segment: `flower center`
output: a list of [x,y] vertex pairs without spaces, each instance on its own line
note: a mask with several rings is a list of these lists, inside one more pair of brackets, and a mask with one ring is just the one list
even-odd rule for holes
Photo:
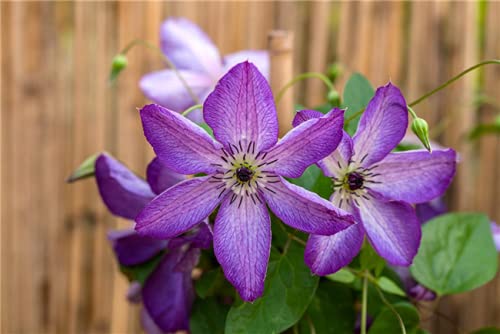
[[364,180],[362,175],[356,172],[352,172],[354,173],[350,173],[347,175],[346,182],[350,190],[353,191],[359,189],[363,187]]
[[236,169],[236,176],[238,180],[245,183],[252,179],[252,177],[254,174],[254,172],[248,168],[244,166],[243,166]]

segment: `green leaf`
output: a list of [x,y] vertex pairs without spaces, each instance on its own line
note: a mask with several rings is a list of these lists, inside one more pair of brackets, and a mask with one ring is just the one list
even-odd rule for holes
[[384,291],[393,294],[401,296],[406,296],[405,292],[394,282],[388,278],[384,276],[381,276],[377,281],[378,286]]
[[333,274],[326,276],[326,278],[332,281],[348,284],[353,282],[356,278],[356,276],[348,270],[344,268],[340,269],[340,270]]
[[241,333],[257,333],[261,334],[272,333],[280,333],[295,324],[302,316],[314,296],[318,283],[319,278],[312,275],[308,267],[304,264],[303,255],[303,249],[298,243],[291,241],[286,254],[270,262],[265,285],[264,295],[252,303],[245,303],[231,308],[226,319],[226,334]]
[[191,314],[190,323],[190,334],[224,334],[225,319],[230,306],[219,303],[213,296],[206,299],[197,299],[194,304]]
[[324,175],[319,167],[315,165],[310,165],[299,178],[293,179],[289,179],[290,182],[297,185],[316,193],[325,199],[329,199],[333,191],[332,180]]
[[374,270],[376,276],[379,276],[385,266],[385,260],[378,255],[369,243],[365,242],[360,253],[360,265],[362,270]]
[[154,257],[148,261],[138,265],[132,266],[126,266],[120,265],[120,269],[125,276],[131,281],[138,281],[142,285],[145,281],[151,274],[158,265],[165,254],[165,252],[162,252]]
[[219,268],[205,272],[203,274],[200,279],[196,281],[195,285],[195,289],[198,295],[202,298],[213,295],[215,291],[224,281],[224,276],[219,266]]
[[500,329],[495,327],[486,327],[488,328],[482,328],[474,331],[470,334],[500,334]]
[[477,288],[494,278],[497,271],[497,254],[492,236],[488,217],[483,214],[465,213],[451,213],[434,218],[423,226],[423,235],[420,249],[410,269],[413,276],[418,282],[442,295],[464,292]]
[[354,300],[351,289],[344,285],[327,281],[320,282],[315,295],[304,316],[299,323],[300,333],[305,334],[321,333],[322,334],[351,334],[354,332],[355,318],[356,313],[354,307]]
[[500,133],[500,124],[497,120],[497,122],[489,124],[480,124],[473,128],[469,134],[469,138],[470,140],[474,140],[479,138],[484,135],[489,134],[495,134],[499,135]]
[[95,171],[95,162],[100,153],[96,153],[96,154],[90,156],[86,158],[82,164],[76,169],[66,181],[66,182],[70,183],[89,177],[93,176]]
[[[370,328],[367,334],[378,334],[397,333],[401,333],[401,327],[398,318],[391,309],[386,306],[375,319]],[[411,332],[416,329],[419,324],[419,315],[417,310],[412,304],[405,302],[401,302],[393,305],[394,309],[402,319],[407,332]]]
[[[371,98],[374,96],[374,89],[368,80],[360,73],[354,73],[348,80],[345,86],[343,94],[343,108],[347,108],[345,115],[346,120],[356,113],[366,107]],[[360,116],[359,116],[349,122],[345,128],[345,129],[351,136],[355,133],[357,128]]]

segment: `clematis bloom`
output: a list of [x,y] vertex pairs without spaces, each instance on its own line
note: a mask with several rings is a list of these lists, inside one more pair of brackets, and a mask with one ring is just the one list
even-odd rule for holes
[[[203,102],[208,95],[213,89],[218,79],[232,67],[242,61],[249,60],[256,64],[260,71],[267,77],[269,72],[269,59],[268,52],[263,50],[251,50],[241,51],[221,57],[219,51],[210,38],[194,23],[184,18],[169,18],[162,25],[160,29],[160,36],[161,50],[170,59],[195,95]],[[140,82],[140,87],[146,96],[154,102],[174,111],[180,112],[196,104],[173,69],[167,69],[145,75]],[[201,121],[201,112],[194,111],[190,114],[190,118],[197,121]]]
[[[340,208],[352,213],[358,223],[341,232],[331,236],[311,235],[306,246],[305,260],[314,273],[321,275],[333,273],[349,263],[360,250],[365,234],[377,253],[393,265],[409,266],[417,252],[421,236],[421,227],[411,203],[421,203],[429,201],[441,195],[449,185],[455,172],[456,156],[454,150],[414,151],[391,153],[404,136],[408,123],[408,114],[405,100],[398,88],[390,83],[377,90],[361,118],[357,132],[353,138],[345,133],[336,151],[318,163],[324,174],[333,179],[335,190],[330,200]],[[300,126],[301,122],[322,116],[318,111],[298,112],[294,120],[294,126]]]
[[273,97],[268,82],[253,64],[246,62],[234,66],[221,80],[205,102],[203,115],[206,123],[213,129],[215,141],[202,128],[179,114],[158,105],[147,105],[141,111],[144,133],[162,163],[179,173],[190,174],[208,174],[184,181],[157,196],[136,218],[136,229],[140,234],[158,238],[171,238],[183,233],[205,218],[220,205],[214,225],[214,251],[227,279],[233,284],[245,301],[253,301],[262,294],[270,251],[271,239],[270,217],[266,205],[286,224],[304,232],[322,235],[331,235],[353,225],[353,217],[315,194],[286,181],[283,177],[299,177],[308,166],[331,153],[342,137],[343,115],[342,110],[334,110],[327,115],[304,123],[291,131],[278,142],[278,122]]
[[[191,276],[191,272],[198,262],[201,248],[210,248],[212,236],[209,226],[205,223],[200,223],[189,234],[166,240],[160,240],[137,234],[133,229],[109,231],[108,236],[118,261],[122,266],[133,266],[145,263],[164,252],[160,261],[149,277],[145,281],[142,286],[137,281],[131,284],[127,298],[133,302],[142,302],[144,306],[141,317],[143,327],[148,334],[189,330],[189,320],[191,309],[195,296]],[[153,199],[156,194],[160,193],[185,177],[169,170],[156,158],[149,164],[147,171],[147,178],[149,183],[138,177],[119,162],[106,154],[101,154],[95,162],[95,176],[102,199],[112,213],[125,218],[134,219],[147,203]]]

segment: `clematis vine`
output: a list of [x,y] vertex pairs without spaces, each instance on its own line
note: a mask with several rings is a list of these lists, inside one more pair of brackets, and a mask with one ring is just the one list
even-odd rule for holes
[[[147,262],[162,254],[158,264],[142,285],[138,282],[133,282],[127,295],[129,300],[133,302],[142,302],[144,306],[141,317],[142,326],[148,334],[172,332],[179,330],[188,330],[190,313],[195,296],[191,277],[191,273],[198,262],[201,248],[210,248],[212,236],[208,223],[199,223],[188,234],[167,240],[161,240],[139,235],[133,229],[109,231],[108,236],[118,261],[123,266],[136,266]],[[116,160],[106,154],[100,154],[95,163],[95,175],[100,194],[104,202],[112,213],[125,218],[134,219],[147,203],[153,199],[155,195],[184,179],[182,175],[175,173],[163,166],[156,157],[147,168],[147,182],[141,179]]]
[[265,78],[251,62],[243,62],[232,68],[220,81],[204,103],[203,112],[204,120],[213,130],[215,141],[201,127],[175,112],[157,105],[147,105],[141,111],[144,133],[160,160],[168,167],[179,173],[188,174],[206,174],[182,182],[158,195],[136,218],[136,229],[141,235],[159,238],[173,238],[185,232],[204,219],[220,205],[214,225],[214,251],[227,279],[235,286],[243,300],[252,301],[262,295],[271,245],[270,217],[266,205],[286,224],[301,231],[322,235],[332,235],[354,224],[353,217],[315,194],[286,181],[283,177],[299,177],[308,166],[325,157],[335,149],[342,137],[343,112],[337,109],[322,117],[305,122],[291,131],[278,142],[278,120],[271,90]]
[[[314,273],[321,275],[331,274],[349,263],[360,250],[365,234],[377,253],[393,265],[410,266],[420,244],[421,230],[414,208],[409,204],[427,202],[441,195],[449,185],[455,172],[456,156],[454,150],[436,150],[431,153],[423,150],[391,153],[404,136],[408,123],[408,114],[405,100],[398,88],[390,83],[377,90],[361,118],[357,132],[352,139],[345,133],[336,151],[318,163],[324,174],[334,181],[334,192],[330,200],[338,207],[352,213],[358,223],[332,236],[311,235],[306,246],[305,260]],[[304,121],[320,117],[321,113],[314,111],[298,112],[294,120],[294,126],[298,126]]]
[[[247,60],[252,61],[267,78],[269,71],[269,59],[268,52],[263,50],[247,50],[229,54],[221,58],[219,51],[210,38],[194,23],[184,18],[170,18],[163,23],[160,29],[160,36],[161,50],[175,66],[186,83],[202,103],[214,87],[218,79],[232,67],[238,63]],[[180,112],[196,104],[183,83],[173,69],[167,69],[145,75],[140,82],[140,87],[146,96],[154,102],[174,111]],[[197,121],[201,121],[201,112],[194,111],[190,114],[190,118]]]

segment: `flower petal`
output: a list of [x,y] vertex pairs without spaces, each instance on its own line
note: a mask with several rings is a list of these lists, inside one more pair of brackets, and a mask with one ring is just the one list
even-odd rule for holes
[[146,334],[165,334],[156,324],[149,314],[145,308],[142,308],[140,316],[140,320],[142,328]]
[[415,206],[417,216],[420,223],[423,224],[432,219],[447,212],[447,207],[442,197],[437,198],[425,203],[419,204]]
[[180,249],[173,252],[166,254],[159,264],[145,282],[142,291],[142,297],[144,305],[148,313],[159,328],[166,332],[174,332],[178,330],[189,330],[189,318],[193,301],[195,297],[193,287],[191,276],[191,269],[186,271],[175,271],[174,268],[182,257],[183,253]]
[[345,170],[349,164],[351,160],[353,153],[353,142],[351,138],[347,132],[343,131],[342,134],[342,138],[336,150],[331,154],[317,163],[322,170],[324,174],[329,177],[339,177],[342,175],[341,170]]
[[323,235],[331,235],[348,227],[354,223],[352,215],[336,208],[328,201],[322,198],[316,194],[298,186],[292,184],[280,178],[281,182],[267,184],[262,192],[267,203],[276,216],[289,226],[308,233]]
[[143,124],[145,136],[152,146],[158,157],[166,166],[179,173],[186,174],[191,174],[204,173],[209,174],[215,172],[217,167],[212,164],[219,162],[220,158],[217,151],[220,145],[211,138],[206,131],[177,113],[173,112],[158,105],[151,104],[146,106],[141,109],[141,116]]
[[270,253],[271,235],[270,218],[265,204],[257,202],[253,203],[248,196],[244,196],[240,204],[239,198],[231,204],[231,197],[227,196],[220,208],[214,225],[214,248],[215,254],[224,271],[225,276],[238,291],[242,299],[246,301],[252,301],[261,296],[264,289],[264,282]]
[[[161,70],[163,71],[154,72],[147,74],[140,79],[139,86],[148,99],[169,109],[177,112],[181,112],[196,104],[183,82],[173,70]],[[202,101],[211,89],[214,83],[212,79],[205,74],[196,72],[182,70],[178,72],[182,77],[195,95]]]
[[372,245],[379,255],[386,259],[392,265],[409,266],[417,252],[420,243],[421,235],[421,228],[416,216],[414,209],[407,203],[399,201],[386,201],[382,199],[375,193],[371,192],[370,201],[359,197],[358,202],[360,203],[359,212],[364,228]]
[[193,70],[209,74],[213,78],[217,78],[222,69],[221,58],[218,50],[210,38],[194,23],[184,18],[170,18],[163,23],[160,30],[160,36],[161,48],[164,53],[177,68],[182,69]]
[[149,164],[147,168],[146,175],[147,180],[152,190],[157,194],[159,194],[165,190],[182,181],[186,179],[186,176],[175,172],[171,170],[162,163],[159,158],[155,157]]
[[322,276],[331,274],[337,271],[343,267],[349,264],[358,253],[362,245],[364,237],[364,232],[360,224],[355,224],[331,236],[311,235],[307,243],[305,251],[305,262],[311,269],[313,273]]
[[373,177],[373,181],[380,182],[370,184],[370,188],[388,199],[395,200],[399,200],[411,203],[422,203],[427,202],[443,194],[450,184],[455,173],[456,165],[456,152],[450,149],[449,150],[433,151],[432,153],[422,150],[391,153],[384,159],[378,163],[378,167],[371,171],[378,176]]
[[490,222],[490,225],[493,238],[497,251],[499,251],[500,253],[500,226],[494,222]]
[[218,191],[215,190],[219,183],[210,183],[210,176],[198,177],[184,181],[158,195],[136,218],[136,230],[140,234],[162,239],[166,239],[175,237],[187,231],[207,217],[216,207],[219,204]]
[[239,63],[246,61],[253,63],[266,79],[269,80],[270,66],[270,60],[269,53],[264,50],[244,50],[224,56],[224,66],[223,73],[225,73],[231,69],[231,68]]
[[167,247],[168,240],[160,240],[138,235],[137,232],[132,229],[127,230],[115,230],[108,232],[108,239],[111,243],[116,256],[120,264],[127,266],[137,265],[147,261]]
[[296,127],[289,132],[268,152],[267,161],[277,161],[271,164],[267,169],[284,176],[293,178],[300,177],[306,168],[324,158],[333,152],[338,145],[342,137],[343,117],[343,110],[335,109],[329,113],[322,117],[309,120]]
[[225,146],[236,145],[241,141],[243,145],[249,145],[253,140],[257,152],[271,148],[277,142],[278,134],[278,124],[275,106],[270,86],[264,77],[252,63],[244,62],[235,66],[220,80],[215,89],[208,97],[205,102],[203,112],[206,123],[213,129],[215,138]]
[[378,88],[374,96],[369,103],[360,120],[358,130],[353,138],[354,144],[354,154],[353,161],[360,162],[362,166],[368,166],[383,159],[393,149],[394,149],[404,136],[408,125],[408,115],[407,106],[404,98],[399,89],[390,83],[385,86]]
[[95,176],[100,195],[103,201],[111,212],[115,215],[130,219],[134,219],[149,202],[153,199],[154,195],[149,186],[145,181],[137,176],[122,164],[107,154],[102,154],[96,159],[95,166]]

